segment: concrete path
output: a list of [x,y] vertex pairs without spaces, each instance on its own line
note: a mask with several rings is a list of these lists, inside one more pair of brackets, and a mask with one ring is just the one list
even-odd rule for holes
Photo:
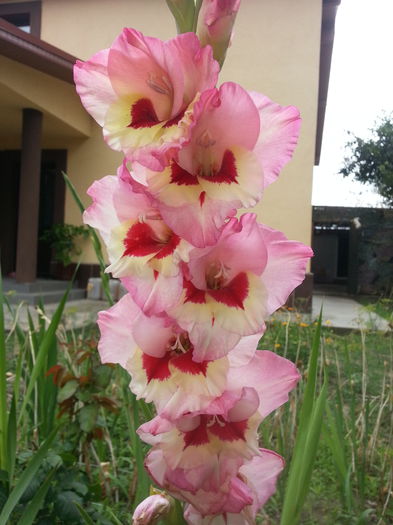
[[[387,321],[374,313],[368,311],[357,302],[347,297],[315,294],[313,298],[312,314],[302,314],[302,321],[309,323],[318,318],[321,307],[323,305],[323,325],[337,328],[352,329],[369,329],[387,331],[391,329]],[[104,301],[84,299],[80,300],[67,302],[63,317],[63,324],[66,329],[77,328],[96,322],[98,311],[108,309],[108,304]],[[16,316],[20,325],[24,330],[28,330],[27,311],[27,305],[22,305],[16,312]],[[287,322],[297,314],[290,312],[277,312],[273,317]],[[10,313],[5,309],[5,323],[7,331],[11,329],[14,322]],[[58,304],[48,304],[45,308],[45,313],[48,318],[52,316]],[[41,313],[35,306],[28,306],[35,323]]]
[[373,312],[369,312],[365,307],[348,297],[324,295],[315,294],[313,297],[312,312],[312,319],[318,318],[322,306],[322,315],[323,325],[340,328],[353,329],[369,329],[387,332],[391,329],[387,320],[379,316]]
[[[80,328],[96,322],[98,312],[108,308],[108,304],[106,301],[83,299],[82,300],[68,301],[65,306],[62,323],[67,330],[73,328]],[[36,324],[39,316],[44,314],[37,307],[32,305],[23,304],[19,306],[12,305],[14,315],[17,320],[20,327],[24,330],[28,330],[28,322],[27,309],[29,309],[31,315],[34,323]],[[5,324],[6,330],[10,330],[15,322],[14,318],[9,311],[5,307]],[[58,305],[55,303],[45,305],[45,316],[50,320]]]

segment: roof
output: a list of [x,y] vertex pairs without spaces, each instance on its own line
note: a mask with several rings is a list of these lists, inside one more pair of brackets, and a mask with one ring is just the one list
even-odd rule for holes
[[73,66],[77,58],[47,43],[40,39],[25,32],[8,22],[0,18],[0,54],[6,57],[34,68],[45,73],[69,83],[73,84]]
[[323,131],[328,91],[330,72],[332,54],[334,38],[336,11],[342,0],[323,0],[321,34],[320,57],[319,80],[318,105],[317,124],[314,165],[318,165],[320,161]]

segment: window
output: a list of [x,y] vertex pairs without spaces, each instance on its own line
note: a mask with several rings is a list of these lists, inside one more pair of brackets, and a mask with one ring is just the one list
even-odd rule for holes
[[0,4],[0,18],[1,18],[27,32],[35,36],[40,36],[41,16],[41,1],[34,1],[32,2],[27,2],[4,4]]

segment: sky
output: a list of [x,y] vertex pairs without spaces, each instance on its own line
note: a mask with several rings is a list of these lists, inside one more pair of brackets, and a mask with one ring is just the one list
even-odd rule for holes
[[391,113],[393,109],[393,0],[342,0],[338,9],[326,112],[320,166],[314,168],[313,194],[312,201],[313,205],[357,206],[381,206],[382,202],[379,196],[370,188],[338,174],[345,154],[345,145],[349,138],[348,130],[363,138],[367,138],[378,116],[384,112]]

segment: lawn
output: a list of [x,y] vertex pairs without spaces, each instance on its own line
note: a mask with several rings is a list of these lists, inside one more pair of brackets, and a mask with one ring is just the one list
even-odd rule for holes
[[[141,467],[141,456],[145,447],[135,438],[135,430],[142,421],[151,417],[153,409],[143,403],[136,407],[134,398],[129,391],[127,374],[116,367],[99,363],[97,352],[98,330],[93,326],[77,331],[65,331],[60,325],[54,337],[48,338],[48,324],[44,317],[25,334],[16,326],[7,336],[6,388],[10,422],[7,441],[8,453],[0,473],[0,508],[15,496],[15,487],[19,487],[19,499],[5,523],[24,525],[31,523],[45,525],[90,523],[99,524],[130,524],[133,505],[149,488],[149,482]],[[342,334],[326,328],[322,333],[318,370],[319,386],[327,373],[328,399],[316,461],[301,521],[303,525],[340,524],[393,524],[391,504],[392,486],[392,367],[392,335],[372,332],[350,332]],[[316,327],[303,322],[294,315],[291,322],[272,320],[259,348],[272,350],[294,361],[305,380],[312,341]],[[303,380],[286,405],[265,420],[260,429],[261,445],[281,453],[290,464],[304,388]],[[256,523],[267,525],[279,524],[287,477],[287,468],[280,480],[277,492],[263,509]],[[39,454],[34,473],[28,480],[25,475]],[[52,442],[46,439],[53,434]]]

